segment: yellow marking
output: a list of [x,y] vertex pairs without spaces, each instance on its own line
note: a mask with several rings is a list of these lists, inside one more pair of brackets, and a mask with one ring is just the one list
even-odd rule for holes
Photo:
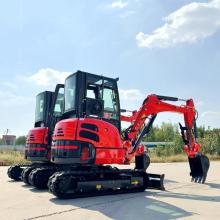
[[100,185],[96,185],[96,189],[100,190],[102,186]]
[[136,181],[132,181],[131,184],[134,185],[138,185],[139,183],[139,181],[135,180]]

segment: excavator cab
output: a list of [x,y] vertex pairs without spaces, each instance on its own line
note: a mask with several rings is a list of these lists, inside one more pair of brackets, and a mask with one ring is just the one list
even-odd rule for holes
[[65,101],[64,118],[71,118],[78,117],[76,118],[85,117],[96,118],[104,120],[110,123],[116,127],[119,131],[121,130],[120,115],[120,107],[118,90],[117,83],[118,79],[115,79],[84,72],[78,71],[71,75],[66,79],[65,84]]
[[[103,163],[96,158],[99,153],[103,155],[103,152],[100,152],[102,148],[98,148],[95,146],[101,146],[114,147],[115,144],[122,152],[119,159],[116,155],[114,158],[115,162],[119,161],[123,163],[123,153],[126,151],[122,147],[120,136],[121,127],[120,118],[120,107],[117,83],[117,79],[114,79],[85,72],[78,71],[66,78],[64,95],[65,99],[63,118],[60,122],[56,124],[53,137],[53,144],[51,158],[52,162],[61,164],[64,163]],[[106,132],[111,132],[116,135],[111,141],[105,133],[100,133],[104,130]],[[107,163],[110,163],[114,160],[110,157],[109,159],[103,158]]]
[[54,94],[54,92],[49,91],[46,91],[39,93],[36,97],[35,117],[35,126],[33,127],[45,127],[45,126],[47,123],[49,113],[50,109],[51,104],[52,106],[52,101]]
[[120,113],[119,108],[120,110],[119,98],[117,84],[117,80],[101,76],[94,75],[90,74],[86,74],[86,91],[84,105],[84,112],[86,117],[97,117],[110,123],[117,127],[119,131],[121,130],[120,117]]
[[46,140],[48,129],[47,127],[50,108],[52,104],[52,100],[54,96],[54,92],[49,91],[45,91],[40,93],[36,96],[35,118],[34,129],[31,129],[28,134],[26,142],[25,153],[25,158],[28,160],[44,160],[42,161],[48,160],[46,156],[48,152],[47,151],[47,138]]

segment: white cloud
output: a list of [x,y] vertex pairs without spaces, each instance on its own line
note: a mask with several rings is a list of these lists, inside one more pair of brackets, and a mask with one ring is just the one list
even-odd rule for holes
[[45,68],[41,69],[36,73],[28,77],[28,80],[35,83],[36,85],[43,86],[49,86],[54,85],[58,83],[64,83],[66,77],[70,75],[72,73],[70,72],[62,72],[49,68]]
[[134,10],[129,10],[131,11],[127,11],[125,12],[120,14],[121,19],[122,18],[126,18],[136,13],[135,12]]
[[202,113],[201,116],[202,117],[218,118],[220,117],[220,112],[212,111],[206,111]]
[[135,89],[131,89],[127,90],[119,89],[119,91],[120,99],[126,101],[139,101],[144,99],[144,96],[139,90]]
[[113,8],[117,8],[121,9],[126,7],[128,4],[128,2],[120,0],[119,1],[115,1],[110,4],[110,7]]
[[19,107],[27,103],[32,103],[33,101],[34,100],[30,97],[19,95],[16,94],[12,92],[8,91],[0,91],[0,99],[2,100],[1,103],[1,107],[15,107],[19,106]]
[[220,28],[220,0],[213,0],[206,3],[193,2],[184,6],[170,14],[164,19],[166,23],[162,26],[154,30],[152,34],[144,34],[143,32],[139,32],[136,36],[138,46],[143,47],[152,48],[154,47],[165,48],[173,46],[179,43],[193,43],[197,41],[208,37],[216,33]]

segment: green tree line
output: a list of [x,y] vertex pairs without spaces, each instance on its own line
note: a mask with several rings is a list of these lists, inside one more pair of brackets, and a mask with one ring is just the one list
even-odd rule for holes
[[[150,131],[146,137],[145,135],[144,141],[149,142],[173,142],[173,144],[171,145],[161,146],[157,146],[154,150],[158,157],[159,156],[163,156],[161,155],[168,156],[177,154],[185,152],[184,151],[184,145],[180,132],[179,126],[177,124],[165,123],[161,123],[163,124],[159,127],[160,126],[154,126]],[[202,152],[206,154],[216,155],[220,155],[220,129],[215,128],[213,129],[210,128],[206,129],[205,127],[201,126],[202,127],[198,127],[198,142],[201,144]]]
[[[145,135],[144,141],[149,142],[173,142],[173,144],[171,145],[161,146],[157,146],[154,150],[158,157],[159,156],[168,156],[177,154],[185,152],[184,151],[184,145],[180,132],[179,127],[177,124],[165,123],[161,123],[163,124],[159,127],[160,126],[154,126],[146,136]],[[198,127],[198,140],[201,145],[202,151],[204,154],[219,155],[220,157],[220,128],[216,129],[218,128],[210,129],[211,128],[205,129],[207,128],[200,126],[202,127]],[[17,136],[15,144],[18,145],[25,145],[26,137],[24,136]],[[0,145],[4,144],[2,139],[0,139]]]

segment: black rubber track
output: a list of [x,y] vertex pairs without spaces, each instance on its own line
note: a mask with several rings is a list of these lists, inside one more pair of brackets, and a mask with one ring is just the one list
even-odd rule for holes
[[45,167],[43,168],[37,168],[31,171],[31,173],[29,175],[29,181],[30,185],[31,185],[39,189],[47,189],[47,184],[50,177],[56,170],[54,168],[50,167]]
[[21,174],[21,178],[24,183],[28,185],[30,185],[29,180],[29,174],[32,173],[30,172],[36,168],[37,167],[28,167],[24,169]]
[[18,164],[16,165],[10,166],[7,172],[9,178],[10,178],[16,181],[20,181],[21,179],[21,174],[24,168],[20,167],[22,166]]
[[[125,188],[114,190],[115,189],[101,190],[95,190],[88,192],[81,192],[75,189],[77,186],[77,181],[79,180],[83,180],[86,182],[88,178],[88,181],[91,180],[91,176],[92,175],[91,171],[87,171],[81,172],[83,171],[67,172],[69,171],[65,172],[58,172],[51,176],[48,182],[48,187],[49,191],[55,195],[57,197],[61,199],[69,199],[86,197],[97,196],[110,195],[115,194],[130,193],[139,192],[143,192],[148,186],[147,181],[148,183],[147,173],[145,179],[146,180],[144,184],[138,187],[132,188]],[[116,176],[121,173],[119,169],[118,174],[116,170],[105,170],[104,173],[112,174],[112,175],[116,174]],[[145,175],[144,173],[137,172],[137,173],[130,171],[131,172],[127,171],[129,173],[133,175],[137,175],[140,177],[139,175]],[[90,173],[90,177],[85,177]],[[97,173],[93,175],[96,177]],[[103,172],[103,170],[99,173]]]

